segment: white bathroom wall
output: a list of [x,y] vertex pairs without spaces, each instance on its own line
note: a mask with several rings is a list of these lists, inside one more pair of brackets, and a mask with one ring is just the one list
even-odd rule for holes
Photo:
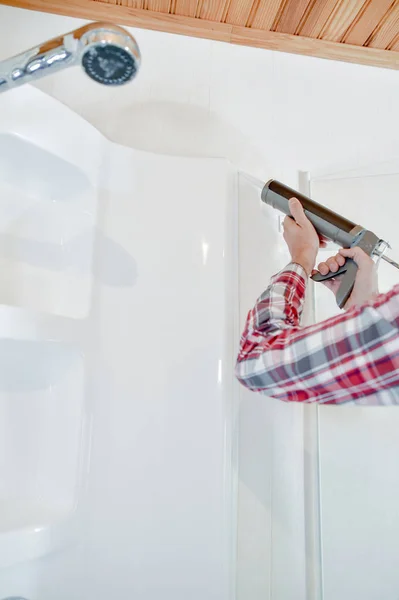
[[[345,407],[338,410],[333,407],[318,407],[319,421],[321,540],[324,600],[361,598],[365,600],[375,600],[379,598],[396,598],[399,585],[399,578],[396,560],[399,552],[399,521],[397,508],[399,497],[399,478],[397,466],[399,414],[397,406],[387,407]],[[392,160],[363,169],[355,169],[320,177],[315,174],[310,184],[313,197],[372,231],[392,244],[393,248],[387,253],[397,260],[399,256],[399,237],[397,233],[399,210],[397,199],[399,184],[399,160]],[[315,286],[318,318],[326,318],[339,311],[331,294],[321,286]],[[381,261],[379,268],[379,285],[381,291],[386,292],[399,282],[399,272],[391,266]]]

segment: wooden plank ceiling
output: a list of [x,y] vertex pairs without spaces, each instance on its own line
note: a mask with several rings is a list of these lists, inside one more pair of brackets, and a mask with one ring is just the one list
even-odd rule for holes
[[399,0],[8,0],[4,2],[0,0],[0,4],[6,4],[24,8],[73,16],[94,20],[110,21],[124,25],[158,30],[289,52],[391,68],[399,69]]

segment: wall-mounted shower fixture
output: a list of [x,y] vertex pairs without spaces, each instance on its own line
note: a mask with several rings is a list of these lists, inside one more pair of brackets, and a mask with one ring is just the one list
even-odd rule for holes
[[86,73],[94,80],[105,85],[117,86],[126,83],[135,77],[140,67],[141,57],[138,45],[132,35],[122,28],[111,24],[103,23],[93,23],[49,41],[16,56],[0,62],[0,93],[69,67],[81,64]]

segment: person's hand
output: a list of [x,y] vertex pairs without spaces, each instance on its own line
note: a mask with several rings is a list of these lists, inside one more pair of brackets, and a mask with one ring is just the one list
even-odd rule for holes
[[[340,249],[338,254],[331,257],[318,265],[318,271],[323,275],[327,275],[330,271],[333,273],[337,272],[340,267],[344,265],[346,258],[351,258],[357,263],[358,267],[354,288],[350,297],[345,305],[344,309],[347,310],[355,306],[359,306],[375,299],[379,295],[378,286],[377,268],[371,257],[358,247],[347,249]],[[336,295],[341,282],[342,275],[328,280],[321,282]],[[317,271],[313,271],[312,274],[317,273]]]
[[284,238],[288,246],[291,255],[292,261],[302,266],[309,276],[314,268],[318,251],[320,247],[326,246],[325,240],[321,239],[312,224],[306,216],[301,203],[295,198],[289,199],[289,205],[292,218],[288,215],[284,220]]

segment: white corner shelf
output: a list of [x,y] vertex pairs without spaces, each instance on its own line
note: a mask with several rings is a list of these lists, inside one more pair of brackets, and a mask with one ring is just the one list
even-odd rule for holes
[[16,135],[0,131],[0,304],[23,307],[43,312],[77,319],[86,317],[90,309],[92,282],[92,263],[94,248],[97,204],[97,191],[83,170],[76,165]]
[[0,569],[9,567],[39,558],[65,547],[74,542],[76,537],[75,528],[75,513],[66,513],[52,508],[48,508],[41,504],[35,505],[31,502],[15,501],[11,502],[0,501],[1,520],[0,525]]
[[103,170],[105,140],[101,134],[71,111],[33,87],[25,86],[1,96],[0,127],[0,568],[41,557],[72,541],[85,452],[85,360],[83,351],[92,301],[94,248],[97,241],[97,213]]
[[84,418],[84,358],[80,350],[71,343],[30,339],[18,339],[0,338],[0,568],[41,556],[56,549],[65,542],[68,530],[67,524],[73,516],[79,487],[82,455],[82,438]]

